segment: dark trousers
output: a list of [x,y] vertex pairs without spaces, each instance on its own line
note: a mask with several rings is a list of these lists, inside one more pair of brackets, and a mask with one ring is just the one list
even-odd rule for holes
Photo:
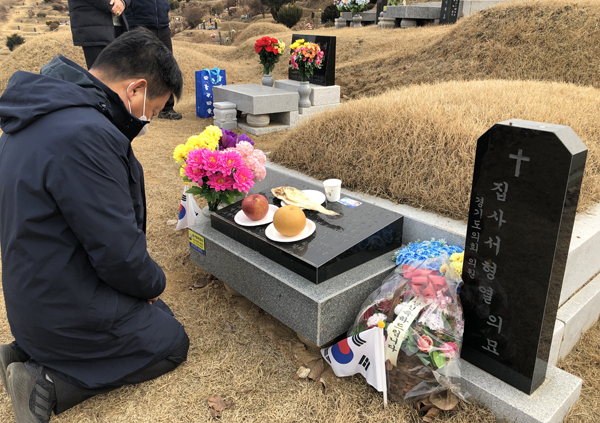
[[[148,30],[154,34],[169,50],[169,51],[173,52],[171,37],[171,31],[169,27],[161,27],[161,28],[150,26],[145,26]],[[171,94],[162,111],[166,112],[168,111],[172,111],[174,107],[174,96]]]
[[[106,46],[105,44],[100,46],[83,46],[83,52],[85,57],[87,69],[90,70],[97,58]],[[124,31],[124,26],[115,26],[115,38],[119,37]]]
[[52,371],[54,384],[56,393],[57,403],[54,410],[57,415],[78,404],[96,395],[107,393],[124,385],[135,384],[154,379],[173,370],[186,360],[189,347],[189,337],[184,333],[184,338],[178,347],[165,358],[159,362],[155,363],[105,387],[94,389],[89,389],[81,387],[66,381]]

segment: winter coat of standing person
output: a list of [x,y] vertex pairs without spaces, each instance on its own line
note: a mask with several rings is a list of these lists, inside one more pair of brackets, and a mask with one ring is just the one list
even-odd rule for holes
[[[161,40],[168,49],[172,52],[171,29],[170,31],[169,14],[170,8],[168,0],[129,0],[130,3],[125,12],[130,28],[145,27]],[[182,114],[174,111],[174,99],[172,95],[167,102],[164,109],[159,113],[158,117],[164,119],[178,120],[182,118]]]
[[170,95],[181,96],[183,80],[181,72],[171,52],[147,30],[139,29],[124,34],[104,49],[89,72],[62,56],[56,57],[43,67],[40,74],[18,71],[10,79],[0,102],[0,234],[3,290],[8,320],[15,342],[0,346],[0,377],[9,394],[18,423],[47,423],[53,410],[59,413],[93,396],[121,386],[150,380],[174,369],[186,359],[189,343],[185,330],[158,296],[165,290],[166,279],[162,269],[148,254],[146,239],[146,206],[143,169],[133,153],[131,142],[136,136],[143,135],[151,118],[159,113]]
[[90,69],[101,51],[116,38],[130,29],[123,12],[128,7],[130,0],[68,0],[70,20],[70,24],[74,46],[82,46],[86,62],[87,68]]

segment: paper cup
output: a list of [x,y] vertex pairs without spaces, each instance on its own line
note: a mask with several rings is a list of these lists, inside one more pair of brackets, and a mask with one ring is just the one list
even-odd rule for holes
[[338,179],[328,179],[323,182],[325,192],[327,201],[331,202],[335,202],[339,201],[341,193],[341,185],[342,181]]

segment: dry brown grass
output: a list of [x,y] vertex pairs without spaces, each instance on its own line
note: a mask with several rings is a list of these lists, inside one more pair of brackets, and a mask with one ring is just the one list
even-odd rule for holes
[[[175,218],[182,185],[171,159],[172,149],[192,134],[200,132],[212,120],[195,118],[194,89],[194,71],[217,66],[226,69],[229,83],[259,82],[261,69],[251,48],[255,37],[266,35],[281,37],[289,44],[292,31],[275,25],[249,31],[239,45],[227,47],[189,43],[177,37],[174,43],[175,53],[185,77],[184,98],[176,107],[185,117],[177,122],[154,120],[147,136],[133,142],[133,147],[145,170],[148,205],[148,247],[151,254],[167,273],[168,287],[163,297],[185,326],[192,342],[188,362],[172,373],[147,383],[124,388],[92,399],[54,419],[58,423],[204,422],[210,420],[206,400],[210,395],[219,394],[235,403],[222,417],[223,422],[263,422],[418,423],[416,413],[410,407],[393,405],[385,412],[381,406],[381,395],[376,393],[359,377],[336,379],[326,374],[326,386],[292,379],[298,366],[318,356],[318,351],[305,349],[290,330],[245,300],[229,296],[219,281],[203,289],[190,290],[193,281],[207,274],[190,262],[185,230],[178,235],[167,221]],[[344,147],[361,145],[368,146],[383,130],[394,136],[411,134],[426,143],[412,146],[426,156],[433,153],[440,157],[445,142],[449,161],[468,164],[466,141],[455,146],[452,142],[459,136],[474,138],[487,128],[493,113],[485,110],[491,108],[501,114],[524,109],[523,118],[547,117],[557,124],[563,117],[592,148],[596,125],[589,122],[596,90],[556,84],[554,105],[562,98],[576,103],[561,103],[557,109],[578,109],[580,113],[557,110],[555,115],[534,96],[542,92],[550,99],[549,84],[524,83],[521,97],[514,94],[516,85],[496,81],[488,83],[449,84],[447,88],[455,95],[441,96],[439,87],[413,87],[385,97],[384,104],[398,106],[399,95],[414,98],[414,102],[405,102],[408,111],[383,109],[381,103],[349,103],[338,111],[354,117],[348,124],[357,129],[354,133],[344,126],[328,126],[318,117],[311,122],[332,132],[307,136],[299,132],[281,133],[252,137],[263,151],[271,151],[282,143],[297,145],[296,137],[306,141],[305,151],[318,147],[327,137],[336,142],[345,135]],[[385,61],[387,57],[397,57],[402,66],[410,64],[405,60],[442,41],[469,21],[465,20],[453,27],[434,27],[381,32],[374,28],[329,30],[318,33],[338,36],[338,81],[347,95],[355,95],[349,91],[367,82],[367,94],[371,93],[371,80],[387,88],[384,78],[390,78],[394,86],[405,84],[397,64]],[[597,351],[600,328],[597,323],[562,366],[585,379],[582,399],[569,415],[569,422],[597,423],[597,393],[600,388]],[[61,53],[83,65],[82,49],[73,47],[68,32],[33,38],[9,56],[0,66],[0,93],[9,77],[17,69],[37,72],[52,56]],[[496,421],[488,410],[480,406],[464,405],[460,411],[439,417],[436,422],[471,423],[491,423]],[[0,389],[0,422],[13,422],[11,405],[7,395]],[[457,173],[453,173],[455,179],[444,196],[464,196],[464,188]],[[0,319],[0,343],[12,340],[6,317]],[[448,75],[449,50],[443,58],[439,75]],[[283,78],[287,71],[284,62],[276,67],[275,78]],[[397,157],[388,159],[386,164],[398,167],[402,165]],[[0,291],[0,316],[5,316],[4,302]],[[505,83],[508,91],[504,97],[497,93]],[[443,118],[444,113],[461,118],[457,120]],[[370,70],[363,74],[356,73],[366,65]],[[361,154],[351,166],[363,163]],[[334,119],[346,119],[342,114],[333,114]],[[517,104],[502,106],[509,99]],[[595,52],[596,44],[585,47]],[[469,101],[475,102],[471,108],[464,106]],[[404,183],[413,184],[411,175]],[[465,98],[460,101],[460,86]],[[561,54],[570,55],[567,47]],[[429,140],[422,133],[431,134]]]
[[600,87],[600,31],[598,27],[600,19],[600,6],[597,1],[568,1],[545,0],[506,3],[462,19],[455,26],[448,26],[439,33],[426,27],[420,30],[427,35],[403,48],[389,47],[393,40],[375,56],[370,43],[351,45],[355,59],[337,67],[337,80],[346,96],[353,98],[384,93],[391,87],[452,80],[497,79],[559,81]]
[[474,160],[476,141],[494,123],[510,119],[520,119],[570,125],[590,149],[579,205],[580,211],[600,201],[600,122],[597,117],[600,106],[600,90],[555,82],[489,81],[451,82],[398,89],[376,97],[348,102],[334,110],[320,115],[293,129],[270,157],[273,161],[322,179],[333,177],[340,178],[346,188],[367,193],[431,211],[459,220],[466,220]]
[[264,23],[256,23],[249,26],[238,34],[237,35],[235,40],[234,45],[238,45],[242,44],[248,40],[258,38],[261,36],[275,34],[285,33],[289,33],[291,38],[291,30],[285,26],[281,24],[275,23]]

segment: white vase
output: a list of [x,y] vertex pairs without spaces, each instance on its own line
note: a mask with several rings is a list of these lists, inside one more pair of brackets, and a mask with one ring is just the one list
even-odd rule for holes
[[354,15],[352,19],[354,28],[362,27],[362,16],[358,14],[356,15]]
[[298,104],[300,108],[307,108],[311,107],[310,96],[311,89],[308,81],[302,81],[299,86],[298,88],[299,98],[299,102]]
[[274,79],[271,74],[263,74],[262,81],[262,85],[266,86],[273,87],[274,83]]

